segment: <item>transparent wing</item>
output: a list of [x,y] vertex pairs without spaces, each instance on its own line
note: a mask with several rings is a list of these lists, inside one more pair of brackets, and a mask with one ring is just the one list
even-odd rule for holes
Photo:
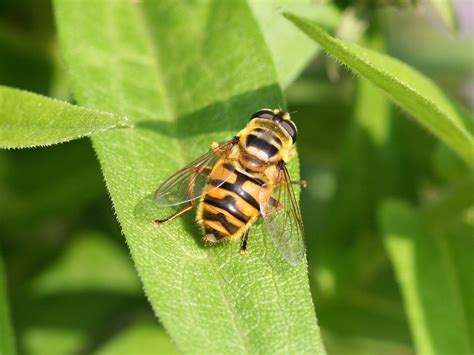
[[[173,206],[185,203],[196,199],[203,195],[207,178],[217,161],[221,158],[227,155],[234,144],[233,139],[220,145],[194,161],[184,168],[180,170],[162,183],[155,193],[155,202],[160,206]],[[212,187],[216,188],[223,184],[233,173],[227,169],[221,168],[222,172],[219,174],[222,178]]]
[[304,232],[301,214],[298,204],[297,204],[290,177],[286,167],[280,170],[279,182],[274,191],[272,197],[269,201],[261,206],[261,211],[267,231],[277,248],[283,256],[289,263],[294,265],[300,263],[304,256],[305,251],[304,238]]

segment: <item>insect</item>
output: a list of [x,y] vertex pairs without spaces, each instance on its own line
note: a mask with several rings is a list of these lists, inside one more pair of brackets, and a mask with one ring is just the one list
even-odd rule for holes
[[298,184],[306,187],[306,182],[301,180],[291,180],[285,163],[291,156],[291,146],[295,143],[297,136],[297,127],[291,119],[290,114],[279,109],[262,109],[252,115],[247,125],[232,139],[222,144],[213,143],[210,151],[164,181],[155,193],[155,201],[160,206],[171,206],[184,205],[179,211],[163,219],[153,219],[154,224],[165,223],[183,214],[198,205],[196,219],[202,230],[206,240],[213,243],[225,240],[233,240],[242,236],[241,253],[246,253],[250,229],[257,218],[262,217],[269,235],[282,255],[292,264],[297,264],[303,259],[304,253],[303,226],[300,211],[291,185]]

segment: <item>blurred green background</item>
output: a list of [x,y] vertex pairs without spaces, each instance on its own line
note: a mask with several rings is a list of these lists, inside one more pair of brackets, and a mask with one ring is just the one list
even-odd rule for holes
[[[433,219],[446,234],[470,236],[474,229],[474,207],[457,200],[468,191],[472,191],[472,175],[458,158],[396,107],[387,105],[385,118],[389,137],[381,146],[371,136],[371,126],[377,123],[377,117],[361,117],[365,101],[372,101],[372,88],[354,77],[325,56],[319,54],[285,92],[289,106],[300,132],[298,144],[302,177],[308,180],[309,185],[302,195],[302,211],[307,235],[316,237],[307,240],[310,280],[324,342],[329,353],[406,354],[415,352],[401,294],[377,224],[379,202],[388,197],[402,198],[423,211],[434,211]],[[74,142],[41,149],[0,151],[0,247],[6,274],[6,281],[18,352],[27,354],[58,353],[123,352],[174,353],[174,347],[158,323],[144,295],[112,208],[94,152],[87,138]],[[384,34],[386,51],[430,77],[447,93],[472,111],[474,104],[473,46],[474,10],[471,0],[458,0],[457,5],[459,13],[464,13],[459,34],[452,35],[429,8],[422,11],[411,6],[382,6],[375,11],[374,17]],[[42,0],[1,0],[0,5],[0,84],[24,89],[65,100],[71,100],[56,41],[51,4]],[[352,1],[337,1],[341,10],[351,9]],[[443,206],[443,200],[452,198],[454,204]],[[340,28],[339,35],[349,35]],[[462,189],[467,184],[471,190]]]

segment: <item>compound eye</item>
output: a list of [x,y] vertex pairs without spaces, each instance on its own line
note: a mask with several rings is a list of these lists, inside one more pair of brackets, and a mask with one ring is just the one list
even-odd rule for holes
[[292,139],[292,141],[293,145],[296,141],[297,137],[297,128],[293,121],[287,120],[282,120],[280,123],[280,124],[290,136]]
[[269,109],[265,109],[258,111],[251,116],[250,120],[257,118],[267,119],[272,120],[274,117],[273,111]]

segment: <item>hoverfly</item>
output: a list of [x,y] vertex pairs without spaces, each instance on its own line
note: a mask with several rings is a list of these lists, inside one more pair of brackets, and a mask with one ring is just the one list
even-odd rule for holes
[[290,150],[297,138],[297,127],[291,119],[290,114],[279,109],[262,109],[252,115],[247,125],[232,139],[222,144],[213,143],[210,151],[164,181],[155,194],[155,201],[160,206],[186,205],[175,213],[163,219],[153,219],[154,224],[166,223],[198,205],[196,219],[202,230],[206,240],[213,243],[225,240],[232,240],[242,236],[241,253],[246,253],[250,229],[257,218],[262,217],[269,235],[282,255],[292,264],[300,263],[304,255],[303,225],[299,208],[291,184],[306,186],[306,182],[301,180],[291,180],[285,163],[290,157]]

